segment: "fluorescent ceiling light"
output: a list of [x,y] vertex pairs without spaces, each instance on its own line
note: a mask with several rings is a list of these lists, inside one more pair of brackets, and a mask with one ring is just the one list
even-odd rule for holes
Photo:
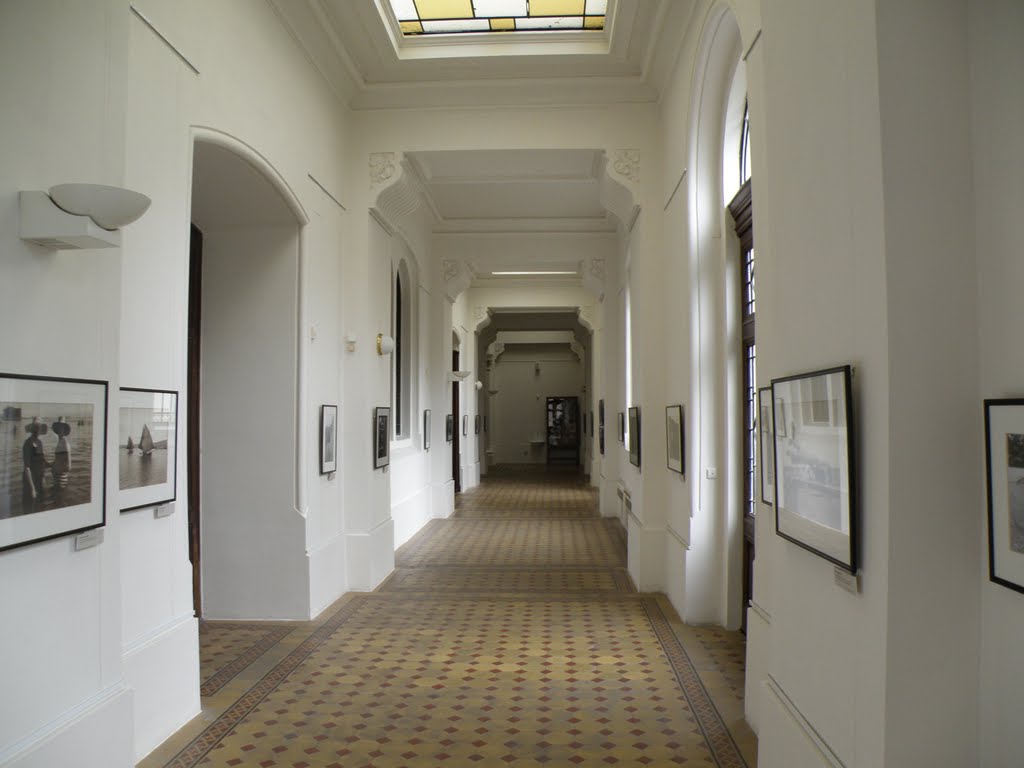
[[576,275],[577,271],[493,271],[491,276],[505,276],[550,275]]

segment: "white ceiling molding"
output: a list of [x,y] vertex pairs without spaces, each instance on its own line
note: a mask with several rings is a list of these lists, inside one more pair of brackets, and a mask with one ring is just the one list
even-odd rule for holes
[[403,219],[413,214],[426,203],[427,191],[404,155],[397,152],[380,152],[369,154],[368,165],[370,188],[373,193],[371,209],[377,212],[390,226],[403,229]]
[[604,258],[593,257],[593,258],[584,259],[580,264],[580,271],[582,278],[583,286],[597,297],[599,301],[603,299],[605,292],[606,262]]
[[578,308],[577,316],[580,323],[583,327],[592,332],[599,330],[599,325],[598,320],[599,316],[595,305],[586,305]]
[[640,178],[640,154],[638,150],[630,149],[619,149],[605,155],[600,182],[600,197],[602,205],[616,216],[626,231],[631,230],[640,211],[638,186]]
[[450,302],[454,302],[462,292],[469,288],[473,278],[472,272],[467,264],[461,260],[445,259],[441,262],[445,284],[445,294]]
[[269,0],[280,19],[333,89],[351,109],[477,106],[530,106],[657,102],[698,0],[617,0],[611,2],[605,31],[589,33],[515,33],[514,40],[502,34],[400,37],[379,0]]

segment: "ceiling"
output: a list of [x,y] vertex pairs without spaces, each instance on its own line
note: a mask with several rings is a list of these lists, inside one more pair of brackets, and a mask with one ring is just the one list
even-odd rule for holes
[[475,105],[597,104],[657,101],[697,0],[608,0],[605,29],[596,31],[564,31],[404,36],[386,0],[269,0],[279,16],[341,98],[353,109]]
[[615,223],[600,202],[598,176],[601,169],[601,151],[575,148],[571,150],[471,150],[411,152],[407,156],[422,184],[438,222],[436,232],[553,231],[615,231]]

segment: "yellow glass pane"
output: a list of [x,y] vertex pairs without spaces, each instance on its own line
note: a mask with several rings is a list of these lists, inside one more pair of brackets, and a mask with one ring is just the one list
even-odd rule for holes
[[585,6],[585,0],[530,0],[529,7],[529,16],[580,16],[584,14]]
[[496,18],[490,20],[490,26],[492,31],[515,31],[515,20],[511,18],[502,18],[500,19]]
[[404,22],[400,22],[401,32],[406,35],[411,34],[420,34],[424,31],[421,22],[417,22],[406,21]]
[[416,5],[421,20],[434,19],[451,19],[474,18],[474,14],[471,0],[416,0]]
[[589,16],[585,18],[584,28],[589,29],[604,29],[605,16]]

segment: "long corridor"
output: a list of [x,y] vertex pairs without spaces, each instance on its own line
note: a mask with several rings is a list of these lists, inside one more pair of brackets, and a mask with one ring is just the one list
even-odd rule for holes
[[452,518],[432,521],[396,553],[396,571],[375,593],[347,593],[316,621],[305,623],[203,622],[200,634],[203,712],[142,763],[142,767],[249,766],[298,768],[424,766],[755,766],[756,740],[743,720],[743,639],[738,633],[682,625],[664,595],[636,593],[626,570],[625,534],[618,521],[598,517],[596,495],[581,476],[563,471],[498,469],[477,488],[460,495]]

